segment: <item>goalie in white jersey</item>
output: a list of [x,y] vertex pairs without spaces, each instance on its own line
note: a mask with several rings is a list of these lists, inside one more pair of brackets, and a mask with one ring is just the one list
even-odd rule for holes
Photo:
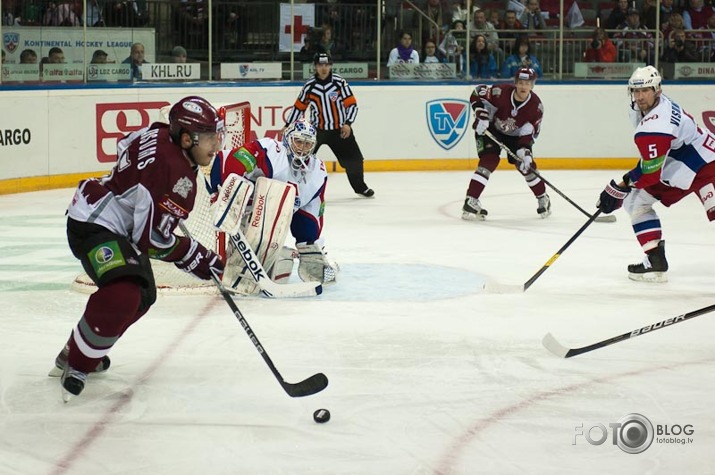
[[661,76],[655,67],[648,66],[636,69],[629,81],[629,92],[631,96],[631,118],[636,129],[634,140],[641,157],[637,165],[625,175],[619,184],[612,180],[601,194],[597,205],[602,212],[609,213],[623,206],[630,216],[636,237],[646,255],[643,263],[628,266],[629,278],[640,281],[665,282],[668,268],[662,236],[661,222],[653,206],[658,201],[669,207],[693,192],[698,196],[710,221],[715,221],[715,137],[696,123],[694,119],[677,104],[661,93]]
[[[272,280],[279,282],[286,280],[292,272],[294,258],[299,259],[298,273],[302,280],[329,284],[335,282],[338,266],[327,258],[322,239],[323,220],[327,174],[324,163],[314,155],[317,134],[315,127],[306,120],[302,119],[290,125],[285,132],[281,141],[270,138],[263,138],[232,149],[219,152],[213,164],[210,175],[210,184],[212,193],[233,174],[242,177],[239,186],[255,182],[255,193],[244,192],[238,200],[243,202],[232,205],[244,216],[241,228],[253,250]],[[240,293],[251,294],[258,290],[243,261],[229,251],[224,283]],[[296,250],[283,246],[289,229],[296,242]]]

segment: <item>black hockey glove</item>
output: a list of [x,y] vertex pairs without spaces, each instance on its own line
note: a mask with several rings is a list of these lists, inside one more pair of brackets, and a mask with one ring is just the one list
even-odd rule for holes
[[598,201],[596,205],[603,213],[608,214],[622,207],[623,201],[630,191],[630,186],[623,187],[619,186],[613,179],[610,182],[601,193]]

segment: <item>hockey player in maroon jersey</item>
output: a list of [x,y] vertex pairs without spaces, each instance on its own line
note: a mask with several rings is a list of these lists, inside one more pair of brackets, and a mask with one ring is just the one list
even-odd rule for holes
[[462,210],[462,218],[466,220],[484,220],[488,213],[481,205],[479,199],[492,173],[497,167],[500,161],[500,146],[484,135],[487,129],[520,159],[518,163],[509,158],[508,159],[524,177],[532,192],[538,201],[537,212],[540,217],[545,218],[551,214],[549,196],[547,195],[544,182],[532,171],[538,169],[532,155],[532,147],[539,134],[543,115],[543,106],[539,98],[533,91],[537,75],[532,68],[521,68],[516,72],[514,84],[476,85],[470,97],[471,106],[475,114],[474,128],[479,158],[478,166],[471,178]]
[[202,98],[190,95],[176,103],[169,112],[169,125],[158,123],[132,133],[119,140],[117,145],[118,159],[110,175],[101,178],[85,180],[80,183],[68,208],[67,232],[70,249],[99,289],[90,296],[82,317],[74,328],[67,343],[56,359],[51,376],[60,376],[64,401],[82,392],[89,372],[106,370],[109,366],[108,352],[127,329],[148,311],[157,298],[150,258],[172,262],[180,269],[202,279],[211,279],[211,274],[222,275],[224,265],[220,257],[193,239],[173,234],[179,221],[187,218],[195,203],[197,166],[207,166],[221,148],[224,131],[223,121],[214,107]]
[[597,206],[604,213],[610,213],[623,206],[630,217],[633,230],[645,256],[642,263],[628,265],[629,278],[636,281],[655,282],[667,282],[668,263],[665,254],[665,243],[662,239],[661,221],[653,206],[659,202],[668,208],[692,193],[699,197],[709,221],[715,221],[715,136],[699,126],[695,119],[661,91],[661,75],[652,65],[635,69],[629,80],[628,86],[631,102],[629,113],[635,130],[634,139],[641,158],[634,168],[624,175],[619,184],[612,180],[600,194]]

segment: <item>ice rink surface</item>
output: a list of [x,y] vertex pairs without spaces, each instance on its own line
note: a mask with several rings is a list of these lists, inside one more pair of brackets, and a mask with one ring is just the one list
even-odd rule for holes
[[[340,282],[318,298],[293,300],[237,299],[238,305],[286,380],[294,383],[320,371],[331,379],[327,390],[308,398],[291,399],[282,390],[224,302],[218,296],[165,296],[112,348],[112,367],[106,374],[90,376],[84,394],[65,405],[61,400],[58,379],[45,376],[83,310],[87,297],[68,288],[80,268],[66,246],[63,212],[74,190],[65,189],[0,197],[0,474],[291,474],[359,475],[476,474],[656,474],[713,473],[714,417],[715,313],[570,359],[560,359],[543,349],[541,338],[549,331],[568,347],[585,345],[715,303],[715,232],[696,198],[690,197],[669,210],[659,206],[670,267],[668,284],[647,284],[628,281],[625,265],[643,260],[624,211],[616,211],[617,223],[593,223],[526,293],[491,293],[485,282],[520,285],[536,273],[588,219],[551,190],[553,216],[543,221],[536,215],[536,201],[516,171],[496,171],[482,199],[490,219],[476,223],[458,219],[470,172],[370,173],[366,179],[378,197],[372,201],[354,197],[343,174],[330,175],[324,236],[331,256],[341,264]],[[645,452],[630,455],[613,444],[611,425],[632,412],[645,416],[658,431],[686,429],[690,435],[657,436]],[[618,171],[546,171],[543,176],[590,212],[601,189]],[[333,414],[328,424],[313,423],[312,412],[327,407]],[[602,445],[591,445],[579,431],[597,441],[606,435]]]

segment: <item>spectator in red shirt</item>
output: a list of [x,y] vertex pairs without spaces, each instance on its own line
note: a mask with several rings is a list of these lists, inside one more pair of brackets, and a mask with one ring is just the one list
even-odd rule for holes
[[612,41],[608,37],[604,29],[600,28],[596,28],[593,33],[592,40],[588,48],[584,53],[584,62],[615,62],[617,55],[616,48]]

